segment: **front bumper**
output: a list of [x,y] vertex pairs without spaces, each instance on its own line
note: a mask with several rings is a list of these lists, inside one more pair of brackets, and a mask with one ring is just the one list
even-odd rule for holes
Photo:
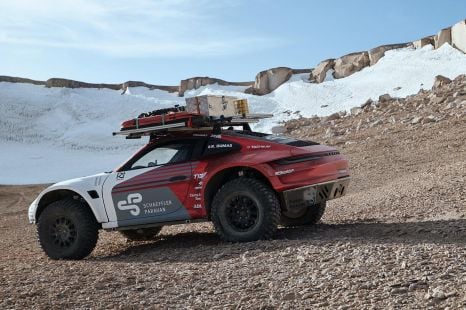
[[36,222],[36,213],[38,205],[38,199],[36,198],[30,205],[28,209],[28,218],[30,223],[33,224]]
[[282,193],[284,202],[287,210],[295,210],[300,209],[329,200],[341,197],[341,196],[345,195],[350,181],[350,177],[343,178],[321,183],[309,185],[284,191]]

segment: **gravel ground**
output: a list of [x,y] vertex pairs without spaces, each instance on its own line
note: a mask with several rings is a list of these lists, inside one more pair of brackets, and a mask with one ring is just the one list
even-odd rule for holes
[[[327,138],[324,131],[314,134],[296,134],[335,145],[351,160],[353,179],[351,192],[343,198],[330,202],[322,224],[304,228],[280,229],[274,240],[239,244],[222,243],[208,223],[165,227],[158,239],[147,242],[129,242],[117,233],[101,232],[96,250],[84,261],[51,261],[43,254],[35,240],[35,226],[27,224],[26,207],[44,186],[0,186],[0,308],[222,308],[274,308],[387,309],[466,308],[466,144],[466,116],[457,113],[454,117],[416,127],[409,123],[394,127],[387,125],[369,127],[337,137]],[[359,120],[357,116],[344,118],[341,124],[350,126]]]

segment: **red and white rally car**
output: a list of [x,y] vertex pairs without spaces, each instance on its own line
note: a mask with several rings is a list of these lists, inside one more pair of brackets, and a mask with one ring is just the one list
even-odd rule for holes
[[[201,221],[212,221],[216,231],[226,241],[237,242],[271,238],[279,225],[290,226],[307,225],[317,223],[324,213],[326,201],[345,195],[350,178],[347,160],[336,149],[313,142],[251,131],[246,121],[223,119],[214,121],[181,111],[178,118],[174,117],[163,119],[163,125],[158,117],[159,126],[151,126],[150,122],[144,123],[150,115],[124,123],[123,133],[129,138],[137,138],[145,135],[150,137],[147,144],[123,164],[113,171],[57,183],[44,190],[29,207],[29,221],[37,225],[40,245],[48,256],[54,259],[81,259],[89,255],[97,243],[99,229],[117,230],[131,240],[141,240],[153,238],[164,225],[180,224]],[[235,129],[234,125],[241,125],[243,129]]]

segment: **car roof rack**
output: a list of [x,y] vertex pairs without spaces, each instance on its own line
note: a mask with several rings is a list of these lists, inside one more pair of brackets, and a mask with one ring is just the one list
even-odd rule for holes
[[214,131],[212,132],[220,131],[222,127],[233,126],[243,126],[246,130],[250,130],[250,124],[258,123],[261,119],[273,117],[273,114],[267,114],[259,113],[240,115],[229,117],[219,116],[221,117],[209,117],[192,113],[188,115],[185,113],[183,117],[173,122],[141,127],[138,126],[140,117],[135,120],[135,128],[126,129],[122,128],[119,132],[113,132],[113,135],[121,135],[126,136],[126,139],[138,139],[144,136],[148,136],[170,132],[197,131]]

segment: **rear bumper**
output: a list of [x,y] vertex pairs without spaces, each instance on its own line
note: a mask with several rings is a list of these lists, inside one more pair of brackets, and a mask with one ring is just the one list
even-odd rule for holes
[[300,209],[332,199],[338,198],[345,195],[351,178],[348,177],[338,179],[326,182],[309,185],[284,191],[282,193],[285,206],[287,210],[293,210]]

